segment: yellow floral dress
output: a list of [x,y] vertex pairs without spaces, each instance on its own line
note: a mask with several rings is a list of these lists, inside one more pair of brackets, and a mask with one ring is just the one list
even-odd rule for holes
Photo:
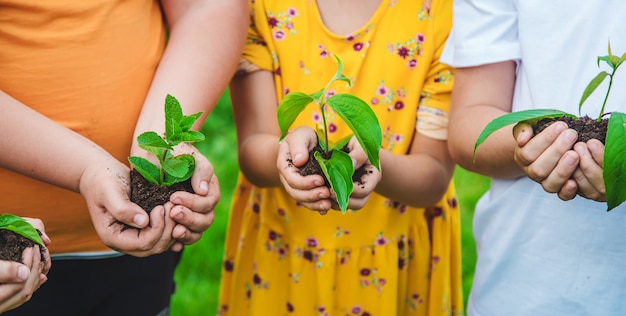
[[[293,200],[283,188],[257,188],[240,175],[232,206],[222,274],[219,315],[463,315],[460,263],[460,217],[454,189],[451,185],[439,203],[427,209],[414,208],[373,193],[365,208],[344,214],[333,211],[324,216],[306,209]],[[334,34],[325,27],[314,0],[256,0],[251,3],[251,25],[244,58],[259,68],[273,73],[279,100],[290,91],[312,93],[322,89],[337,69],[336,54],[345,64],[344,74],[353,80],[352,88],[341,82],[334,83],[328,93],[351,93],[366,101],[378,116],[383,133],[383,149],[399,154],[407,153],[415,131],[437,138],[445,138],[452,80],[452,69],[438,61],[451,25],[451,1],[384,0],[365,26],[347,37]],[[292,128],[303,125],[322,126],[320,107],[312,104],[301,114]],[[351,132],[332,110],[327,117],[332,139],[338,140]],[[276,111],[276,107],[269,107],[267,111]]]

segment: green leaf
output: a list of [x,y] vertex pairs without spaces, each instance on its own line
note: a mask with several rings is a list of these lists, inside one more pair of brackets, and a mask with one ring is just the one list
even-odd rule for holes
[[138,136],[137,140],[140,147],[156,147],[160,148],[171,149],[172,147],[162,138],[155,132],[149,131],[150,132],[145,132]]
[[0,229],[3,229],[11,231],[24,237],[45,248],[45,246],[36,228],[27,221],[21,217],[15,215],[9,214],[2,214],[0,217]]
[[174,146],[182,142],[186,142],[191,143],[201,141],[203,141],[205,138],[204,134],[200,132],[191,130],[190,131],[186,131],[181,133],[177,135],[172,139],[171,138],[170,143]]
[[325,176],[330,184],[331,188],[335,193],[336,199],[342,213],[345,214],[349,198],[354,189],[354,185],[352,181],[352,176],[354,173],[354,168],[352,160],[348,154],[344,152],[336,150],[332,152],[330,159],[327,160],[322,157],[321,153],[316,151],[314,155],[315,158],[319,163]]
[[353,135],[354,134],[351,134],[344,137],[333,144],[332,143],[331,149],[333,149],[342,150],[349,142]]
[[607,204],[609,211],[623,203],[626,199],[626,172],[626,161],[623,156],[626,151],[626,124],[626,114],[617,112],[612,112],[609,121],[604,154],[603,171],[603,176],[605,184]]
[[138,136],[138,143],[139,147],[151,153],[158,158],[159,161],[162,161],[164,155],[168,150],[173,148],[168,143],[154,132],[145,132]]
[[563,116],[576,117],[573,115],[559,110],[543,109],[528,109],[530,110],[525,110],[508,113],[496,118],[487,124],[477,139],[474,148],[474,159],[475,157],[477,148],[494,132],[506,126],[521,122],[527,122],[532,125],[537,121],[544,118],[559,117]]
[[289,92],[283,99],[280,103],[277,110],[277,115],[278,121],[281,131],[281,135],[280,140],[282,140],[286,135],[289,129],[299,114],[303,111],[306,106],[315,100],[310,96],[306,94],[299,92]]
[[165,138],[169,140],[170,139],[175,137],[173,136],[180,132],[180,124],[179,124],[183,117],[182,108],[179,102],[176,98],[169,94],[167,94],[165,102]]
[[614,69],[615,67],[614,60],[611,55],[607,55],[609,56],[598,56],[597,60],[598,68],[600,65],[600,61],[604,61],[611,69]]
[[338,66],[337,70],[335,74],[329,83],[329,86],[332,82],[337,81],[343,81],[347,82],[350,87],[352,83],[350,79],[343,75],[343,70],[344,68],[343,63],[339,57],[335,55],[334,56],[338,64]]
[[195,160],[193,156],[189,154],[184,154],[182,155],[176,156],[166,160],[163,165],[163,168],[166,172],[166,176],[165,185],[170,185],[175,183],[184,181],[188,179],[192,176],[195,169]]
[[128,158],[128,159],[132,167],[138,171],[144,178],[150,182],[155,184],[160,185],[160,169],[155,165],[146,159],[141,157],[136,156],[132,156]]
[[188,116],[184,116],[179,123],[180,129],[184,132],[189,131],[193,125],[199,118],[202,114],[204,112],[199,112]]
[[581,99],[579,103],[579,113],[581,109],[583,104],[586,100],[596,89],[603,81],[608,75],[607,71],[602,71],[592,79],[590,83],[588,84],[583,93]]
[[353,132],[366,154],[370,163],[380,170],[379,153],[382,143],[382,132],[377,117],[367,103],[355,96],[348,94],[338,94],[332,96],[327,100],[327,104],[340,116]]

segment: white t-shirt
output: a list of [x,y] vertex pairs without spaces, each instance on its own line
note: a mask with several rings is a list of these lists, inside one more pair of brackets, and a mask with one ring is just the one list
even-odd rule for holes
[[[626,203],[607,213],[605,204],[578,197],[571,201],[561,201],[556,195],[545,192],[540,185],[526,178],[513,180],[493,180],[490,190],[479,201],[474,214],[474,230],[478,251],[478,260],[468,310],[469,315],[491,316],[512,315],[626,315]],[[597,57],[607,55],[607,46],[610,39],[613,54],[620,56],[626,52],[626,2],[622,0],[605,1],[535,0],[455,0],[453,28],[441,61],[456,67],[468,67],[515,59],[518,64],[513,111],[531,108],[556,108],[578,115],[578,106],[583,90],[592,78],[602,70],[611,71],[603,62],[598,69]],[[606,111],[626,112],[626,64],[617,71]],[[608,78],[583,105],[583,113],[597,118],[608,83]]]

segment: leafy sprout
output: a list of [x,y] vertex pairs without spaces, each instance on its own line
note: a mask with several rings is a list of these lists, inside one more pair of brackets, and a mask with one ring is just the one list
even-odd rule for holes
[[[318,142],[324,153],[315,152],[314,155],[337,198],[337,202],[342,212],[345,213],[349,197],[354,188],[352,177],[355,171],[350,156],[342,150],[352,136],[356,138],[365,152],[371,164],[380,170],[379,152],[382,142],[382,132],[377,117],[368,104],[356,96],[346,93],[333,95],[327,98],[327,91],[334,82],[343,81],[351,86],[351,80],[343,74],[343,64],[339,57],[335,56],[338,66],[335,74],[323,89],[311,94],[294,91],[286,95],[279,105],[277,112],[278,121],[281,131],[281,140],[285,137],[296,118],[309,104],[313,102],[319,106],[322,115],[323,129],[317,130]],[[336,142],[329,141],[326,106],[330,107],[348,126],[353,133]]]
[[[626,114],[619,112],[611,112],[608,122],[608,128],[605,143],[605,148],[603,160],[603,174],[608,210],[609,211],[626,201],[626,190],[621,189],[626,187],[626,161],[622,156],[626,151]],[[478,148],[492,133],[508,125],[524,123],[533,126],[541,119],[549,118],[568,117],[577,118],[576,115],[557,110],[543,109],[531,109],[522,111],[508,113],[496,118],[487,124],[477,139],[474,148],[474,160]],[[579,102],[579,117],[584,103],[588,98],[608,76],[609,82],[597,121],[601,121],[605,114],[605,108],[611,89],[616,71],[626,60],[626,53],[621,56],[613,55],[609,43],[607,56],[598,56],[597,63],[599,68],[601,60],[611,68],[611,74],[603,70],[591,80],[585,89]]]
[[174,156],[172,152],[175,146],[183,142],[191,143],[204,140],[204,135],[200,132],[191,130],[191,128],[198,118],[201,116],[202,112],[197,113],[187,116],[183,115],[179,101],[174,97],[168,94],[165,100],[165,133],[164,137],[159,136],[156,132],[150,131],[142,133],[137,139],[139,147],[153,154],[158,159],[159,167],[143,157],[133,156],[128,158],[131,165],[147,180],[158,185],[170,186],[176,183],[185,181],[191,177],[195,169],[195,160],[193,156],[189,154],[185,154]]
[[2,214],[0,217],[0,229],[3,229],[11,231],[24,237],[43,247],[45,246],[40,236],[38,231],[27,221],[21,217],[15,215],[9,214]]

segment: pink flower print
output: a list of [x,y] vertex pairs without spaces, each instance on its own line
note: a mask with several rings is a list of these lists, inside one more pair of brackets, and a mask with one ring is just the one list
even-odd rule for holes
[[404,59],[406,59],[407,56],[408,58],[409,53],[409,49],[407,47],[403,46],[401,46],[397,51],[398,55]]
[[456,208],[458,205],[458,200],[455,198],[452,198],[448,199],[448,205],[452,208]]
[[380,96],[386,96],[388,92],[388,88],[381,84],[378,88],[377,90],[377,94]]
[[318,246],[318,241],[317,239],[313,237],[310,237],[306,239],[307,246],[314,248]]
[[286,213],[284,209],[280,208],[278,210],[278,214],[281,216],[285,216]]
[[292,30],[294,27],[294,26],[293,22],[287,22],[285,25],[285,26],[288,30]]
[[290,17],[294,17],[298,16],[298,11],[294,8],[289,8],[288,11],[288,16]]
[[325,58],[329,56],[329,54],[327,50],[322,50],[320,53],[320,58]]
[[371,104],[375,105],[379,104],[379,99],[375,97],[374,96],[371,100]]
[[435,264],[439,263],[440,259],[440,257],[438,256],[434,256],[433,259],[432,258],[434,264]]
[[328,99],[329,98],[335,95],[336,93],[336,91],[332,89],[329,89],[327,92],[325,97]]
[[387,240],[382,236],[380,236],[376,238],[376,245],[379,246],[384,246],[387,242]]
[[384,286],[386,283],[386,279],[384,278],[380,278],[378,281],[379,285]]
[[329,133],[333,133],[337,131],[337,125],[333,123],[331,123],[330,125],[329,123],[329,127],[328,129]]
[[346,38],[347,41],[353,41],[355,38],[355,36],[353,35],[348,35]]
[[273,36],[276,41],[282,41],[285,37],[286,36],[284,32],[282,30],[278,30],[274,32]]
[[353,45],[353,47],[354,51],[358,51],[357,52],[362,50],[364,45],[362,42],[358,42]]
[[394,137],[393,136],[395,142],[400,142],[402,139],[402,135],[400,134],[395,134]]
[[260,207],[258,203],[254,203],[252,208],[253,212],[258,214],[260,210]]
[[407,62],[407,67],[410,69],[414,69],[417,65],[417,61],[416,59],[412,59]]
[[272,16],[268,18],[268,24],[270,27],[271,28],[275,28],[279,24],[279,20]]
[[351,308],[351,313],[354,315],[359,315],[362,311],[362,307],[358,305],[356,305]]
[[421,44],[422,43],[424,43],[425,39],[425,37],[423,33],[420,33],[416,35],[416,41]]
[[318,123],[320,123],[322,121],[322,117],[320,113],[315,112],[314,114],[313,112],[312,118],[313,122]]
[[394,105],[394,109],[399,110],[403,109],[404,108],[404,104],[403,101],[399,100],[400,101],[396,101]]
[[290,92],[289,88],[284,88],[283,93],[285,95],[286,95]]
[[270,231],[268,236],[269,240],[276,240],[279,236],[275,231],[271,230]]
[[398,212],[401,214],[404,214],[407,210],[407,206],[403,204],[404,205],[402,205],[398,208]]
[[291,313],[292,312],[294,312],[294,308],[292,304],[289,302],[287,302],[287,311]]
[[362,268],[360,271],[360,275],[364,277],[366,277],[370,275],[371,274],[371,270],[367,268]]

